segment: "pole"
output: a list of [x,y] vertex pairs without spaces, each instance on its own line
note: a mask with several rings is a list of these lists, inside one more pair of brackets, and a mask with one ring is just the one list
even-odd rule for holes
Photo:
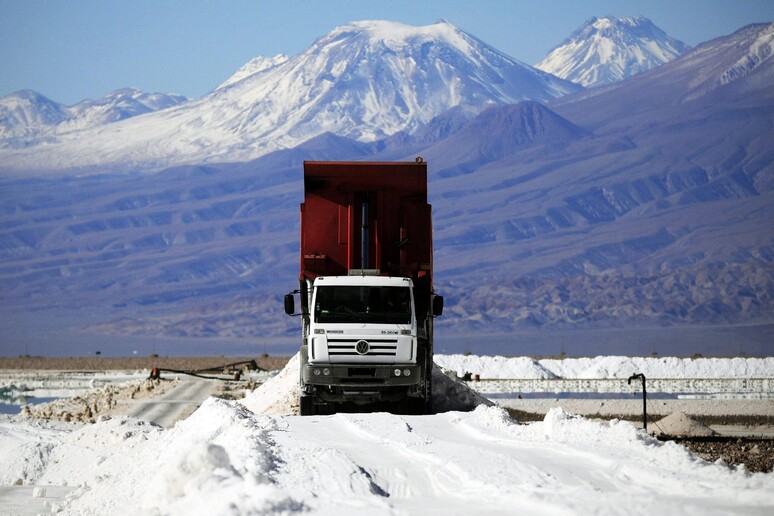
[[640,373],[629,377],[627,382],[630,386],[632,380],[638,378],[642,381],[643,407],[643,428],[647,433],[647,420],[646,401],[647,397],[646,390],[646,379],[644,374]]

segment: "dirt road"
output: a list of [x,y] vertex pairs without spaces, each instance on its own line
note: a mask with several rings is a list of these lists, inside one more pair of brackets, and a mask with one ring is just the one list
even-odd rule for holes
[[146,420],[167,428],[171,427],[178,421],[184,419],[200,406],[202,402],[212,394],[218,386],[216,381],[186,376],[182,376],[175,387],[158,397],[149,398],[137,401],[127,412],[128,416]]

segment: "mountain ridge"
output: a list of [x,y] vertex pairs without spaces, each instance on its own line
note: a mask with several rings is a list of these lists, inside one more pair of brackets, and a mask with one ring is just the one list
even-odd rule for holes
[[135,88],[123,88],[114,91],[98,99],[89,99],[69,106],[56,102],[33,90],[22,90],[0,99],[0,147],[24,147],[37,144],[39,139],[48,137],[47,141],[59,134],[96,127],[171,107],[189,100],[181,95],[143,92]]
[[[3,168],[29,171],[56,168],[81,168],[81,172],[107,166],[116,171],[128,162],[133,170],[139,167],[154,170],[181,163],[246,161],[274,150],[292,147],[326,131],[363,141],[374,141],[402,131],[412,133],[454,106],[479,110],[491,103],[504,104],[530,99],[544,101],[582,88],[519,62],[445,21],[420,28],[381,20],[344,24],[314,42],[306,51],[272,65],[260,59],[254,67],[238,71],[219,88],[204,97],[144,117],[129,119],[122,123],[65,135],[41,148],[2,152]],[[105,150],[98,154],[85,151],[97,147]]]

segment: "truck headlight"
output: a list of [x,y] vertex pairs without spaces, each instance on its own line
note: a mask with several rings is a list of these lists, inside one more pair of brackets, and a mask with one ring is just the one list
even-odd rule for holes
[[401,375],[401,370],[399,369],[395,369],[393,372],[396,377],[402,376]]
[[326,368],[322,369],[323,375],[327,376],[330,375],[330,369]]
[[410,376],[411,372],[411,370],[407,368],[403,370],[403,375],[406,376]]
[[321,373],[322,372],[318,369],[314,369],[313,372],[313,373],[315,376],[319,376]]

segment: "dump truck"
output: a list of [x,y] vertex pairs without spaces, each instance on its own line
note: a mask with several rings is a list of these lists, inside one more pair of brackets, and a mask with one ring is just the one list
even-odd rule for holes
[[[304,201],[301,205],[299,288],[285,296],[285,313],[301,317],[302,339],[300,354],[299,401],[302,415],[324,414],[345,410],[385,410],[417,414],[428,413],[431,409],[433,354],[433,320],[443,312],[443,297],[434,294],[431,206],[427,203],[427,163],[418,157],[414,162],[330,162],[310,161],[304,162]],[[301,306],[296,314],[296,295]]]

